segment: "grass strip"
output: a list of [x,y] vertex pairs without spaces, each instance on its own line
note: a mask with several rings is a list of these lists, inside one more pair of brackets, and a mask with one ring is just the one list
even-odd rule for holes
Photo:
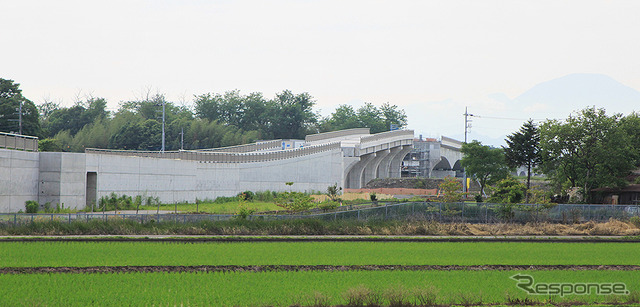
[[0,243],[5,242],[167,242],[190,243],[217,242],[512,242],[543,243],[547,242],[566,243],[640,243],[640,237],[594,237],[580,236],[574,237],[552,236],[532,236],[528,237],[522,236],[509,237],[491,236],[484,237],[476,236],[272,236],[175,236],[171,235],[154,237],[135,235],[128,236],[120,235],[112,236],[8,236],[0,237]]
[[219,265],[461,265],[465,266],[474,265],[640,265],[640,245],[627,243],[520,243],[485,242],[469,243],[441,242],[424,243],[418,242],[252,242],[226,243],[207,243],[109,242],[4,242],[0,244],[0,267],[46,267],[67,266],[71,267],[98,266],[162,265],[166,266]]
[[[348,304],[356,299],[374,300],[388,306],[393,298],[403,297],[408,301],[417,302],[419,297],[431,297],[437,304],[460,304],[468,306],[475,304],[530,302],[560,303],[566,301],[589,303],[616,303],[633,302],[637,299],[639,272],[633,271],[364,271],[332,272],[305,271],[301,272],[221,273],[135,273],[113,274],[48,274],[0,275],[0,305],[7,306],[25,305],[106,306],[126,305],[131,306],[168,305],[205,306],[267,306],[314,305],[320,302],[324,305]],[[543,295],[529,295],[516,287],[516,281],[509,278],[517,274],[528,274],[535,278],[536,283],[577,283],[616,282],[625,284],[631,295],[573,295],[564,297]]]

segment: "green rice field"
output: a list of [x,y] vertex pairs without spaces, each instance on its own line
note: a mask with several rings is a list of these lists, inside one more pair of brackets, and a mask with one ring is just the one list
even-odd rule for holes
[[[503,303],[508,296],[524,299],[527,295],[515,287],[516,282],[508,278],[519,272],[511,271],[386,271],[380,272],[352,271],[348,272],[275,272],[253,273],[142,273],[110,274],[56,274],[0,275],[0,306],[68,305],[145,306],[286,306],[295,304],[312,305],[314,296],[324,297],[331,305],[346,303],[348,290],[363,285],[381,294],[389,288],[403,289],[408,292],[415,289],[433,289],[437,303],[443,304],[464,302]],[[528,271],[538,281],[561,282],[607,281],[624,282],[632,292],[640,290],[638,273],[625,271],[610,272],[596,271]],[[605,302],[616,298],[609,296],[591,296],[552,297],[551,301],[573,300]],[[545,302],[551,298],[542,296],[532,298]],[[384,295],[381,300],[385,303]]]
[[135,265],[374,265],[487,265],[491,264],[512,265],[640,265],[640,244],[630,243],[546,243],[500,242],[457,243],[449,242],[259,242],[211,243],[132,242],[0,242],[0,266],[8,267],[57,266],[112,266]]
[[[367,301],[388,307],[400,296],[406,304],[420,305],[426,301],[443,306],[453,305],[501,304],[536,301],[550,304],[567,301],[615,305],[619,303],[636,302],[640,294],[640,270],[452,270],[386,270],[372,271],[358,270],[336,271],[185,272],[176,272],[78,273],[36,273],[0,274],[0,306],[292,306],[333,306],[338,305],[361,306],[355,298],[365,297]],[[0,267],[22,267],[168,266],[227,265],[247,266],[264,265],[481,265],[640,265],[640,245],[636,243],[462,242],[219,242],[194,243],[164,242],[0,242]],[[624,283],[630,295],[571,295],[567,296],[531,295],[519,289],[510,277],[517,274],[529,274],[539,283]]]

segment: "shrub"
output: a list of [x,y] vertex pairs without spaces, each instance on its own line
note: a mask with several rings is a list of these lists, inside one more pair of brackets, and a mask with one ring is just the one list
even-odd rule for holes
[[290,211],[297,212],[308,210],[314,206],[313,198],[303,193],[297,192],[284,192],[279,194],[275,201],[276,205],[284,208]]
[[156,206],[160,204],[160,202],[159,197],[154,197],[148,196],[146,200],[146,204],[144,205],[151,206]]
[[327,190],[327,195],[331,201],[337,201],[338,199],[339,192],[342,190],[342,187],[338,187],[336,182],[335,184],[328,187]]
[[250,209],[245,206],[242,204],[241,204],[238,209],[237,213],[236,214],[236,218],[241,220],[245,220],[257,210],[253,209]]
[[339,204],[337,201],[327,201],[320,203],[318,206],[318,208],[326,212],[337,208]]
[[633,224],[635,227],[640,228],[640,217],[636,216],[634,216],[630,218],[629,222]]
[[462,187],[462,184],[454,178],[450,176],[445,177],[443,182],[441,182],[438,186],[442,193],[443,193],[444,197],[443,201],[448,203],[452,202],[456,202],[460,201],[463,195],[461,191]]
[[371,192],[369,196],[370,196],[370,200],[373,202],[376,202],[377,200],[377,196],[375,192]]
[[255,197],[255,194],[251,191],[245,191],[240,193],[239,193],[236,197],[242,200],[249,201],[253,201]]
[[[108,196],[104,196],[100,198],[99,202],[99,208],[104,211],[111,210],[131,210],[136,209],[132,197],[123,194],[122,196],[118,197],[118,194],[112,193]],[[60,211],[60,207],[55,210]]]
[[511,177],[509,177],[498,182],[495,188],[491,188],[493,191],[493,195],[490,197],[489,202],[498,203],[519,203],[524,199],[526,188],[524,184]]
[[37,201],[34,201],[30,200],[25,202],[25,209],[26,213],[37,213],[39,209],[39,205]]

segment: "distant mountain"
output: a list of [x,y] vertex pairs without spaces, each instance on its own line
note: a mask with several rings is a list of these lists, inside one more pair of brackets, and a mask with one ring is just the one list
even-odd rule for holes
[[512,106],[534,113],[538,112],[548,114],[566,113],[562,117],[573,111],[582,109],[586,107],[595,106],[599,108],[605,108],[609,114],[620,112],[627,114],[634,110],[640,110],[640,91],[627,86],[606,75],[596,74],[576,73],[538,84],[514,99],[515,104]]

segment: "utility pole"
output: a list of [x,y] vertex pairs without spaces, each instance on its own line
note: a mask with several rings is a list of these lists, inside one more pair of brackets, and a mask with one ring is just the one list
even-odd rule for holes
[[164,153],[165,151],[165,108],[166,102],[164,99],[164,97],[159,97],[163,100],[160,102],[155,103],[156,106],[162,106],[162,141],[161,152]]
[[[469,108],[465,107],[465,113],[463,114],[465,117],[464,139],[464,141],[465,145],[467,143],[467,139],[468,129],[471,128],[471,121],[468,117],[473,117],[474,115],[468,113],[468,109]],[[467,179],[466,168],[464,168],[463,171],[463,193],[467,193]]]
[[21,135],[23,134],[22,123],[22,108],[23,104],[21,100],[19,103],[19,110],[18,108],[19,116],[19,134]]
[[162,113],[163,111],[162,120],[162,143],[161,152],[164,153],[165,151],[165,107],[166,103],[163,99],[162,106]]
[[184,128],[181,128],[181,150],[185,149],[184,148]]
[[23,112],[22,110],[23,106],[23,102],[21,101],[20,100],[19,105],[15,110],[17,112],[18,118],[19,119],[8,119],[8,121],[13,121],[13,122],[17,121],[18,122],[19,130],[18,134],[22,135],[23,134],[22,121]]

